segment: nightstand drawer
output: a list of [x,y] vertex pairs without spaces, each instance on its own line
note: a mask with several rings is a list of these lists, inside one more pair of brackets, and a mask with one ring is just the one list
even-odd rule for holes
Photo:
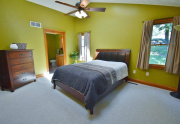
[[20,58],[33,56],[32,55],[30,51],[23,52],[25,51],[21,52],[9,52],[9,58]]
[[22,77],[30,75],[35,75],[34,69],[32,68],[30,69],[25,70],[16,72],[13,73],[13,79],[21,78]]
[[26,58],[12,59],[10,61],[11,65],[14,65],[26,63],[33,62],[32,57],[26,57]]
[[33,68],[34,68],[34,67],[33,63],[26,63],[28,64],[15,65],[11,67],[12,72],[15,72],[28,69]]

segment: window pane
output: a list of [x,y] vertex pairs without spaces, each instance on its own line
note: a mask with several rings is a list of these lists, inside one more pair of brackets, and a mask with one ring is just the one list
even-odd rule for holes
[[152,64],[154,64],[165,65],[167,54],[169,45],[161,45],[159,46],[151,46],[150,59],[149,63]]
[[[152,36],[151,45],[150,57],[149,64],[154,64],[165,65],[166,61],[167,54],[170,41],[171,34],[172,28],[172,23],[168,23],[164,24],[154,25],[153,28]],[[167,44],[169,45],[164,45]]]
[[82,46],[84,46],[84,36],[82,36]]
[[82,57],[84,57],[84,47],[82,47]]
[[168,24],[163,24],[155,25],[153,26],[153,30],[151,44],[169,44],[170,40],[171,33],[172,29],[172,23],[166,23]]

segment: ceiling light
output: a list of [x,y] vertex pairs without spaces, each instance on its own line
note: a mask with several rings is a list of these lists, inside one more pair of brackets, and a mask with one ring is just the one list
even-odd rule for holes
[[75,16],[79,17],[77,18],[82,18],[82,16],[79,12],[78,10],[75,14]]
[[82,9],[81,11],[77,11],[75,14],[75,16],[79,17],[77,18],[82,18],[82,17],[86,18],[87,16],[87,15]]
[[87,15],[82,9],[81,12],[81,17],[82,15],[85,19],[87,16]]

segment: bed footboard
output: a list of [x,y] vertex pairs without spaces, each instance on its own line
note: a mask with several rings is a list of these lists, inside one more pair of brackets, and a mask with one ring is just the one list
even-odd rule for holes
[[[64,84],[59,82],[60,81],[53,81],[53,86],[55,90],[57,85],[59,87],[61,88],[65,91],[67,92],[81,101],[84,102],[85,96],[79,92],[68,86]],[[89,109],[91,116],[93,113],[93,109],[92,109],[90,111]]]
[[58,86],[63,89],[63,90],[67,92],[73,96],[79,99],[79,100],[84,102],[85,96],[83,94],[72,88],[67,85],[64,84],[58,81],[53,81],[54,85],[54,90],[56,87],[57,86]]
[[[67,85],[64,84],[58,81],[53,81],[53,86],[55,90],[57,85],[59,87],[62,89],[78,99],[83,102],[84,102],[85,96],[83,94],[72,88]],[[109,93],[123,82],[127,80],[128,77],[126,77],[121,80],[117,82],[106,90],[106,92],[105,92],[99,96],[99,100],[104,97]],[[93,109],[91,109],[89,110],[91,115],[93,115]]]

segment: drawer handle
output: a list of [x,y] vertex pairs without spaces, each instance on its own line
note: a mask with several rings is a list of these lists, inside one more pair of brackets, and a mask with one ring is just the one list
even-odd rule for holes
[[25,66],[21,66],[21,68],[25,68]]
[[18,54],[21,56],[25,55],[22,53],[23,54]]
[[24,60],[20,60],[20,62],[24,62]]

